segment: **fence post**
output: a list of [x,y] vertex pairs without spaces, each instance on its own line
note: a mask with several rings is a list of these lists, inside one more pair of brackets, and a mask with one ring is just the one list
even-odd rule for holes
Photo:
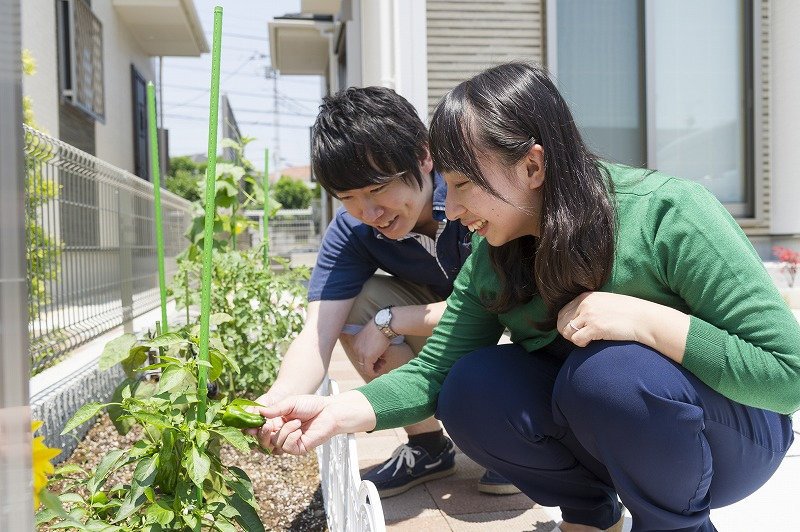
[[20,10],[19,0],[0,0],[0,116],[5,117],[0,123],[0,210],[4,214],[0,228],[0,321],[2,325],[0,333],[0,530],[33,530],[32,475],[31,463],[32,457],[29,398],[28,311],[25,252],[23,142],[21,133],[22,109]]
[[133,264],[132,249],[134,233],[133,220],[133,198],[131,192],[121,186],[116,192],[117,198],[118,228],[119,256],[120,290],[122,314],[122,323],[125,333],[133,333]]

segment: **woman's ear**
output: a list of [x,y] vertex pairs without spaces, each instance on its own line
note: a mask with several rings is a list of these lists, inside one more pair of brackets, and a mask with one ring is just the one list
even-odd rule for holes
[[420,168],[422,175],[428,175],[433,169],[433,163],[429,148],[426,144],[424,147],[424,153],[425,151],[424,157],[420,159]]
[[527,173],[528,187],[533,190],[537,189],[542,186],[545,177],[544,162],[544,152],[542,146],[538,144],[534,144],[526,155],[526,169]]

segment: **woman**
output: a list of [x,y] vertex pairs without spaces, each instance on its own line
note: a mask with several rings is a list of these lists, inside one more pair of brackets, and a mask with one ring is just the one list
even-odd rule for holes
[[[793,440],[789,414],[800,408],[800,326],[786,307],[745,235],[719,202],[699,185],[654,172],[600,162],[586,149],[563,98],[541,69],[515,62],[490,69],[457,86],[436,108],[430,130],[432,156],[448,183],[447,215],[476,231],[472,253],[458,277],[445,314],[418,358],[365,386],[334,398],[294,397],[261,412],[271,420],[260,433],[263,443],[302,453],[337,433],[398,427],[435,413],[458,446],[477,462],[502,474],[539,504],[562,507],[562,531],[620,529],[622,501],[633,515],[633,530],[715,530],[709,519],[709,509],[736,502],[759,488],[775,471]],[[511,331],[512,345],[495,345],[505,327]]]

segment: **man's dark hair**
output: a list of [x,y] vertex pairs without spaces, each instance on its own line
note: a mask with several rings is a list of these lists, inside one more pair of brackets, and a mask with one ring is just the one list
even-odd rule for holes
[[428,140],[427,129],[418,116],[416,110],[407,100],[390,89],[382,87],[370,87],[362,88],[350,87],[324,99],[312,131],[311,160],[314,174],[319,183],[331,194],[336,195],[340,192],[388,182],[399,177],[409,184],[416,183],[422,190],[423,178],[419,169],[420,162],[426,155]]

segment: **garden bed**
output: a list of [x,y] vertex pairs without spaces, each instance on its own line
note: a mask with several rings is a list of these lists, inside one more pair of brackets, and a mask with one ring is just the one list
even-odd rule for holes
[[[246,455],[241,453],[226,445],[221,451],[223,463],[236,465],[246,471],[252,480],[254,492],[260,507],[259,515],[267,531],[315,532],[327,530],[326,519],[322,499],[316,453],[311,453],[302,457],[286,455],[276,456],[267,456],[257,453]],[[103,414],[64,464],[74,464],[87,471],[96,467],[104,455],[112,449],[129,449],[140,436],[138,426],[125,436],[119,435],[107,415]],[[132,471],[130,466],[121,473],[129,477],[118,476],[109,478],[107,485],[112,486],[118,482],[129,481]],[[49,489],[57,494],[60,490],[59,483],[53,483]],[[40,527],[41,531],[54,530],[48,527]]]

